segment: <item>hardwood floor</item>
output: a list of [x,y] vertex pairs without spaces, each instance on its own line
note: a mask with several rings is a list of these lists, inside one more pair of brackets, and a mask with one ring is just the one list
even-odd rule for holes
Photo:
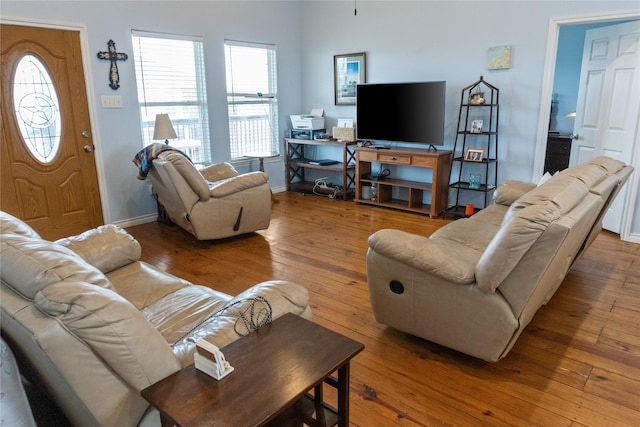
[[351,363],[351,426],[624,426],[640,425],[640,245],[621,242],[618,236],[604,231],[574,267],[550,302],[539,310],[510,353],[498,363],[485,362],[375,323],[369,302],[365,265],[368,236],[380,228],[398,228],[417,234],[428,235],[448,221],[408,213],[296,193],[278,193],[272,208],[272,221],[268,230],[228,240],[199,242],[177,227],[155,222],[128,228],[143,246],[143,260],[183,278],[234,295],[256,283],[274,279],[285,279],[301,284],[309,290],[315,322],[363,343],[366,348]]

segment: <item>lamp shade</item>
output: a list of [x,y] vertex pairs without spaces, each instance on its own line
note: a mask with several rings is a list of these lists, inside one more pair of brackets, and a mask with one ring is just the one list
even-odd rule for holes
[[174,128],[168,114],[157,114],[156,117],[154,131],[153,140],[165,140],[165,143],[168,143],[168,139],[173,139],[177,138],[177,136]]

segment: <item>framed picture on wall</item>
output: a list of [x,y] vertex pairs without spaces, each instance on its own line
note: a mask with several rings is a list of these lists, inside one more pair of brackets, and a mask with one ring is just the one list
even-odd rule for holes
[[366,83],[366,56],[365,52],[358,53],[334,55],[334,93],[335,105],[356,105],[356,88],[358,84]]

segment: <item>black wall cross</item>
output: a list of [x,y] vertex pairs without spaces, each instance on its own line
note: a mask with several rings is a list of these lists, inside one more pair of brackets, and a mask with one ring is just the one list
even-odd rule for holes
[[126,60],[129,56],[125,53],[120,53],[116,51],[115,44],[114,40],[108,40],[108,52],[98,52],[97,55],[98,59],[110,60],[110,64],[109,79],[110,83],[109,85],[113,90],[117,90],[119,87],[119,74],[116,60]]

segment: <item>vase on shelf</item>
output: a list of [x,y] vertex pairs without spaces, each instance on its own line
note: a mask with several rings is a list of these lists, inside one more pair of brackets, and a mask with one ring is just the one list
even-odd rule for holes
[[469,176],[469,188],[472,189],[480,189],[481,187],[481,182],[482,178],[481,174],[477,173],[471,173]]

